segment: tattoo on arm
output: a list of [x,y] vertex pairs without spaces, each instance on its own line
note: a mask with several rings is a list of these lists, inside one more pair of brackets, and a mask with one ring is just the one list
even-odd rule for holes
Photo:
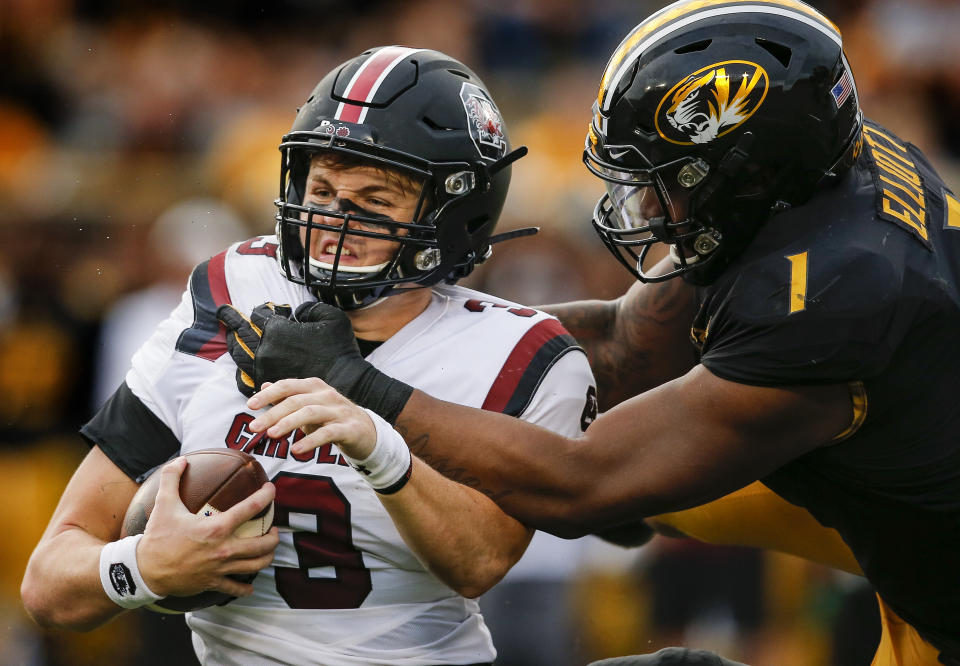
[[484,486],[478,477],[470,475],[467,469],[461,466],[457,466],[449,457],[434,454],[430,452],[430,436],[428,432],[421,432],[417,434],[411,434],[410,429],[401,421],[395,426],[397,430],[404,438],[411,452],[439,473],[452,480],[467,486],[486,495],[495,501],[510,494],[510,490],[495,491],[488,487]]
[[543,308],[557,317],[586,350],[597,381],[602,410],[607,409],[620,402],[682,374],[696,363],[695,351],[689,341],[689,327],[694,316],[693,288],[678,279],[660,283],[634,284],[626,294],[614,301],[587,301],[549,306]]

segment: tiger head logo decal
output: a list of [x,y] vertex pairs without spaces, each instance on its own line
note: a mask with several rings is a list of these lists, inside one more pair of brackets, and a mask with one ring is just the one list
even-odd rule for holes
[[667,141],[680,145],[705,144],[728,133],[746,121],[763,104],[769,85],[767,72],[760,66],[749,61],[732,60],[710,65],[690,74],[674,85],[659,103],[656,113],[655,122],[658,134]]

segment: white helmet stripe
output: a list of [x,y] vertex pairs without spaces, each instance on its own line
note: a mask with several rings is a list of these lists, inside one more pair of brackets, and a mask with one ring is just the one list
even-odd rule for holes
[[[605,112],[609,110],[614,96],[610,93],[617,89],[621,79],[628,73],[638,58],[652,45],[680,29],[698,21],[717,16],[746,13],[775,14],[799,21],[821,32],[842,47],[842,41],[840,35],[815,19],[802,13],[788,8],[765,5],[735,5],[704,10],[681,19],[652,34],[633,48],[629,55],[622,60],[616,72],[606,85],[601,110]],[[605,134],[607,130],[607,120],[605,114],[601,114],[601,132]],[[672,5],[654,15],[651,19],[669,9]],[[641,29],[643,24],[637,28]]]
[[[390,46],[380,50],[367,59],[354,74],[348,83],[342,97],[347,99],[369,103],[373,100],[381,84],[392,70],[407,57],[425,49],[415,49],[397,46]],[[355,123],[363,123],[369,107],[342,102],[338,106],[334,119]]]

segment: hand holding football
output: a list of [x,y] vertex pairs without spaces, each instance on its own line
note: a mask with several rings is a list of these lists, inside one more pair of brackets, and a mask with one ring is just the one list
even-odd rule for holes
[[[181,477],[179,487],[180,498],[189,512],[200,515],[210,516],[227,510],[259,489],[267,480],[264,470],[254,457],[242,452],[224,448],[193,451],[183,456],[188,464]],[[153,473],[143,483],[131,501],[124,518],[121,537],[143,533],[153,510],[157,495],[161,474]],[[211,590],[189,596],[170,596],[144,607],[162,613],[180,613],[228,602],[234,598],[219,591]],[[234,534],[243,537],[261,536],[271,529],[273,518],[273,503],[260,513],[238,527]],[[256,574],[232,577],[243,582],[251,582]]]

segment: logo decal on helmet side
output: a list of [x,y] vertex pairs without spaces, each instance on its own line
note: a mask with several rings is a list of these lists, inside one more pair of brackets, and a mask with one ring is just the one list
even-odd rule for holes
[[765,99],[769,86],[769,77],[762,67],[749,61],[731,60],[710,65],[693,72],[674,85],[659,103],[655,116],[655,123],[658,134],[664,139],[677,145],[690,145],[707,143],[730,132],[744,122],[759,109]]
[[325,119],[326,120],[322,120],[316,131],[322,134],[333,135],[342,138],[348,137],[350,134],[350,128],[345,125],[338,122],[336,125]]
[[507,145],[506,138],[503,131],[503,122],[499,111],[494,103],[484,90],[473,84],[464,82],[461,88],[460,95],[467,117],[469,133],[481,157],[494,162],[506,153]]

